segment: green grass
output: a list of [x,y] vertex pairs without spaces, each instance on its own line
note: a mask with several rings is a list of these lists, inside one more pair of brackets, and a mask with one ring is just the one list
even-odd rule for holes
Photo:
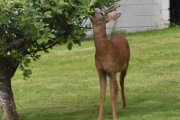
[[[20,70],[17,71],[12,81],[16,104],[19,114],[26,120],[96,120],[98,116],[100,97],[98,75],[95,68],[94,61],[94,54],[95,50],[93,41],[82,42],[82,47],[74,46],[73,51],[68,51],[66,45],[58,46],[51,50],[49,54],[43,54],[40,61],[32,62],[30,66],[33,70],[33,74],[30,79],[24,81]],[[126,35],[131,48],[131,55],[130,64],[127,75],[125,79],[126,95],[128,110],[125,111],[121,109],[122,102],[119,95],[117,106],[117,113],[119,120],[180,120],[180,27],[156,31]],[[104,120],[112,120],[111,110],[112,112],[109,91],[109,80],[108,82],[106,100],[104,108]]]

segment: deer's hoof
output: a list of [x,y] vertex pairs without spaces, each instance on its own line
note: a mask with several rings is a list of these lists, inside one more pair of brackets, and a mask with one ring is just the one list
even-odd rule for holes
[[127,109],[126,105],[125,108],[123,105],[122,109],[124,110],[128,110]]
[[102,118],[98,118],[98,120],[102,120]]

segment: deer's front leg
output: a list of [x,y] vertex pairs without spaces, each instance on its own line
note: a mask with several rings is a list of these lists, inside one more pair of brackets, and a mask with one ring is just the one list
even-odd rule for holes
[[106,75],[104,73],[100,72],[97,73],[99,73],[100,87],[100,100],[101,98],[100,103],[100,107],[98,120],[101,120],[103,117],[103,108],[105,99],[106,91],[107,82]]
[[112,110],[113,118],[114,120],[117,119],[116,109],[116,105],[118,96],[118,86],[116,78],[116,75],[112,75],[111,77],[110,75],[110,94],[112,105]]

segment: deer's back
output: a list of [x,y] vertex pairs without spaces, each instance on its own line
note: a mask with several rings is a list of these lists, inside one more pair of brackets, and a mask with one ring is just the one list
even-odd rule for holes
[[109,40],[112,42],[112,49],[116,50],[113,52],[116,52],[117,56],[118,56],[120,61],[123,62],[129,61],[130,55],[130,51],[129,44],[127,40],[124,36],[120,36],[118,35],[113,37]]
[[125,53],[123,54],[128,54],[130,51],[129,45],[127,40],[124,36],[120,36],[118,35],[113,37],[109,40],[112,42],[113,47],[115,47],[118,51],[119,52],[124,52],[121,54]]
[[113,37],[109,40],[112,42],[112,45],[115,51],[114,52],[118,55],[116,56],[120,63],[119,62],[120,66],[120,67],[125,65],[128,64],[130,57],[130,51],[129,44],[127,40],[124,36],[120,36],[118,35]]

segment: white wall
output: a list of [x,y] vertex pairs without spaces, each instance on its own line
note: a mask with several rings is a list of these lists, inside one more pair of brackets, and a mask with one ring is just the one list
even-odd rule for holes
[[[170,4],[169,0],[121,0],[121,4],[122,3],[121,7],[117,9],[118,10],[114,12],[111,14],[119,12],[121,13],[121,17],[117,20],[113,22],[109,22],[107,25],[107,33],[110,34],[111,34],[111,32],[123,33],[127,34],[128,33],[132,33],[145,31],[152,30],[167,28],[169,26],[170,22],[170,14],[169,10]],[[89,31],[87,32],[88,36],[92,36],[92,31]]]

